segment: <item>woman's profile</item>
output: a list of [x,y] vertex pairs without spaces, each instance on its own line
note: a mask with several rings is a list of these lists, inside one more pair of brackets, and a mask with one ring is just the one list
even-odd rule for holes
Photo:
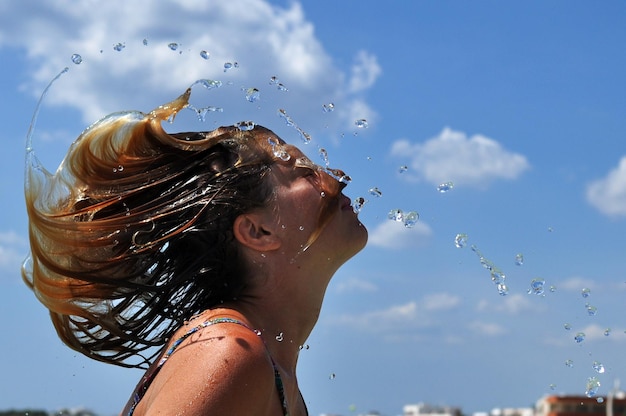
[[217,128],[209,132],[167,134],[161,124],[188,105],[190,89],[177,99],[148,113],[132,112],[112,114],[86,129],[71,147],[54,176],[35,163],[28,165],[25,189],[32,252],[23,269],[24,280],[47,308],[59,336],[68,346],[94,359],[123,366],[147,369],[121,415],[181,414],[192,415],[307,415],[296,377],[298,353],[317,321],[327,285],[337,269],[366,245],[367,233],[342,191],[347,181],[344,172],[314,165],[298,148],[286,143],[269,130],[251,123]]

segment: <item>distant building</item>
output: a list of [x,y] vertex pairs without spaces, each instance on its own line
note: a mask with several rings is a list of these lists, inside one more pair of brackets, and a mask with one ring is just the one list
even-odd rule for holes
[[[626,399],[623,394],[617,394],[613,397],[598,397],[576,396],[566,396],[552,395],[543,397],[537,401],[535,409],[535,416],[626,416]],[[610,408],[606,406],[612,404]]]
[[403,416],[461,416],[462,414],[460,408],[447,406],[434,406],[428,405],[424,403],[420,403],[416,404],[405,405],[403,408]]

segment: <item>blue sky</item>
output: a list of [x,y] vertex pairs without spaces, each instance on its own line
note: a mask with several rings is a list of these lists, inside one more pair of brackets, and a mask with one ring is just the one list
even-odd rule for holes
[[[428,2],[319,1],[306,3],[251,0],[216,2],[162,1],[45,1],[26,0],[0,3],[0,104],[2,155],[0,182],[3,206],[0,218],[0,324],[5,334],[0,345],[0,408],[58,408],[84,406],[107,416],[118,413],[142,373],[93,362],[61,345],[44,310],[21,281],[18,268],[28,249],[22,184],[25,136],[39,95],[49,80],[65,67],[70,68],[52,88],[43,105],[33,139],[37,155],[49,170],[56,169],[70,143],[90,124],[110,112],[132,109],[147,111],[177,96],[197,79],[222,80],[222,87],[210,90],[195,86],[192,101],[196,107],[220,106],[201,123],[191,111],[179,115],[171,130],[203,129],[250,119],[267,126],[320,162],[319,149],[326,149],[331,166],[342,168],[354,178],[346,193],[367,199],[360,216],[370,231],[369,246],[337,273],[330,286],[320,320],[300,358],[299,382],[312,415],[330,413],[354,415],[376,409],[386,415],[401,414],[403,404],[422,402],[460,407],[466,412],[529,406],[546,393],[585,394],[587,379],[594,376],[601,384],[598,394],[607,394],[616,379],[626,379],[623,351],[626,344],[626,256],[624,252],[626,216],[626,4],[618,1]],[[387,218],[390,211],[419,212],[419,221],[411,229]],[[281,108],[314,139],[308,144],[275,113]],[[504,274],[508,292],[501,296],[485,264]],[[246,88],[259,88],[260,100],[250,103],[244,97]],[[544,293],[528,293],[534,278],[545,282]],[[455,247],[457,234],[467,234],[467,246]],[[287,88],[285,92],[269,82],[274,75]],[[438,184],[453,183],[449,192],[438,192]],[[73,64],[71,54],[81,54],[82,64]],[[322,105],[332,103],[336,110],[324,113]],[[602,374],[593,369],[594,361],[605,366]],[[367,129],[355,126],[359,119],[367,120]],[[575,342],[576,333],[585,333],[583,342]],[[238,64],[225,71],[224,63]],[[383,196],[369,193],[377,187]]]

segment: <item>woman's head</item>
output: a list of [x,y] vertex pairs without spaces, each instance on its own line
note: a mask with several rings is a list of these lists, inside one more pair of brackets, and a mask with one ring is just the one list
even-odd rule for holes
[[[155,352],[146,350],[163,344],[175,329],[190,315],[240,296],[245,291],[247,274],[239,245],[233,234],[233,223],[240,215],[265,206],[274,197],[270,172],[274,164],[292,165],[308,163],[331,198],[338,197],[342,185],[302,157],[291,159],[292,148],[264,127],[224,126],[208,133],[166,133],[160,125],[188,104],[189,90],[178,99],[147,114],[135,112],[113,114],[87,128],[72,146],[57,172],[53,176],[34,165],[27,174],[26,195],[32,255],[23,268],[25,280],[49,310],[59,336],[71,347],[93,358],[121,365],[140,366],[147,364]],[[321,204],[318,229],[327,222],[329,215]],[[312,233],[308,245],[317,237]]]

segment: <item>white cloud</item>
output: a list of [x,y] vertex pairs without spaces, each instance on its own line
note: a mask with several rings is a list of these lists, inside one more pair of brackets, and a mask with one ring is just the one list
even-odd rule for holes
[[[133,109],[147,111],[176,97],[196,79],[216,79],[225,83],[221,89],[193,94],[203,104],[224,108],[224,112],[213,116],[221,124],[230,124],[248,118],[258,122],[282,124],[276,115],[276,110],[283,105],[295,122],[306,131],[355,123],[353,117],[374,119],[376,114],[362,98],[354,95],[372,86],[381,72],[376,57],[364,51],[358,53],[351,75],[338,70],[316,36],[313,24],[307,20],[299,3],[294,2],[285,7],[275,6],[261,0],[233,0],[226,2],[197,2],[186,0],[166,0],[156,3],[149,0],[95,2],[62,0],[41,3],[34,0],[4,3],[0,19],[0,48],[9,46],[25,50],[28,62],[23,89],[33,96],[38,96],[49,81],[66,66],[70,68],[49,93],[46,104],[65,105],[80,110],[84,123],[89,124],[112,112]],[[256,87],[262,92],[260,101],[252,104],[246,101],[241,88]],[[322,106],[332,100],[339,111],[331,115],[323,115]],[[283,92],[268,81],[275,75],[290,91]],[[76,66],[69,58],[76,53],[82,55],[82,63]],[[238,67],[224,72],[225,62],[238,63]],[[204,49],[211,54],[207,61],[199,55]],[[125,45],[121,51],[115,51],[113,46],[119,43]],[[174,51],[167,46],[177,42],[178,48]]]
[[468,324],[468,329],[475,333],[480,335],[491,336],[503,335],[507,331],[503,327],[497,324],[493,323],[484,322],[478,321],[474,321]]
[[594,181],[587,186],[586,195],[588,202],[597,209],[604,214],[615,217],[620,216],[626,216],[626,155],[620,159],[618,166],[610,171],[605,178]]
[[360,92],[369,88],[372,87],[382,72],[382,70],[378,63],[376,56],[371,54],[366,51],[360,51],[357,55],[351,70],[351,76],[349,84],[349,92]]
[[336,286],[336,291],[341,293],[346,292],[376,292],[379,288],[374,284],[367,281],[355,278],[350,279],[345,281],[340,281]]
[[368,244],[374,246],[391,249],[397,249],[409,247],[415,247],[422,246],[428,239],[432,233],[431,228],[423,222],[419,221],[411,228],[407,228],[400,222],[388,220],[380,224],[369,233]]
[[351,327],[356,329],[377,332],[383,332],[389,334],[398,331],[403,331],[409,329],[422,328],[426,328],[432,325],[434,321],[433,317],[437,317],[443,311],[447,311],[455,309],[460,305],[461,300],[458,296],[447,293],[437,293],[424,296],[421,300],[408,302],[404,304],[392,305],[384,309],[370,311],[359,314],[349,314],[333,318],[333,323]]
[[507,296],[499,298],[497,303],[484,300],[480,301],[477,307],[477,311],[504,312],[513,315],[528,311],[540,311],[545,309],[544,307],[534,304],[531,300],[528,294],[524,295],[525,294],[511,294]]
[[436,293],[434,294],[426,295],[421,303],[424,309],[428,311],[432,311],[447,310],[452,309],[459,305],[461,301],[460,297],[452,294],[446,293]]
[[464,133],[445,128],[438,136],[430,139],[423,143],[412,143],[405,139],[396,141],[392,146],[391,154],[397,157],[410,159],[411,172],[416,172],[416,179],[425,181],[435,185],[451,181],[456,185],[465,185],[482,188],[486,186],[492,181],[498,179],[515,179],[529,168],[529,163],[523,155],[511,152],[503,148],[498,142],[483,135],[474,135],[469,137]]
[[557,289],[560,289],[570,291],[576,291],[581,292],[584,288],[591,289],[597,287],[593,280],[586,278],[575,276],[576,277],[571,277],[563,281],[558,283]]

